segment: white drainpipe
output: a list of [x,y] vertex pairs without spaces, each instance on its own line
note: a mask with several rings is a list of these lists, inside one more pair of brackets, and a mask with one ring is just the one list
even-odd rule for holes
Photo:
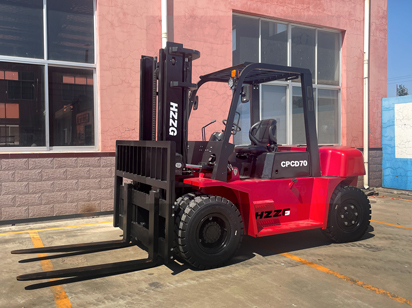
[[166,43],[168,39],[167,26],[167,0],[161,0],[161,6],[162,24],[162,48],[164,48],[166,47]]
[[363,143],[363,148],[364,164],[366,173],[364,176],[364,188],[367,189],[369,188],[369,178],[368,174],[369,170],[369,163],[368,165],[369,157],[369,95],[369,51],[370,29],[370,0],[365,0],[365,7],[364,30],[364,100],[363,98],[364,107],[363,132],[364,130]]

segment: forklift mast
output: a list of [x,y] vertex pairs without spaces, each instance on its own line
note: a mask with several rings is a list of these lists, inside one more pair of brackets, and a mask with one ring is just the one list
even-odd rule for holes
[[196,84],[192,84],[192,61],[200,57],[200,52],[195,50],[183,48],[183,44],[168,42],[165,48],[159,50],[159,62],[156,57],[142,56],[141,61],[141,73],[140,77],[141,81],[140,98],[140,115],[139,140],[173,141],[176,145],[177,161],[180,160],[185,164],[186,158],[188,135],[189,101],[189,91],[196,89]]

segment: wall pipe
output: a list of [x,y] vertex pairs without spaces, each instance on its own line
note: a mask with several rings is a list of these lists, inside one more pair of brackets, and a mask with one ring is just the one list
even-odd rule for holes
[[369,188],[369,129],[369,61],[370,27],[370,0],[365,0],[365,7],[364,30],[364,94],[363,103],[364,107],[363,132],[363,153],[365,170],[366,174],[364,176],[364,188],[367,189]]
[[162,48],[165,48],[168,39],[167,22],[167,0],[161,0],[161,10],[162,28]]

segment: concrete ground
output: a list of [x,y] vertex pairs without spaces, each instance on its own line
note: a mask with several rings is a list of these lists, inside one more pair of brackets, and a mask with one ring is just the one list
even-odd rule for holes
[[318,229],[257,239],[246,237],[239,252],[228,266],[206,271],[196,271],[183,264],[176,263],[136,272],[102,278],[75,282],[67,281],[61,285],[46,281],[18,282],[15,277],[21,274],[51,269],[59,269],[141,258],[147,255],[137,247],[55,259],[40,262],[18,263],[22,260],[35,257],[37,255],[11,255],[9,251],[44,245],[46,246],[118,239],[122,232],[112,227],[111,217],[89,218],[14,226],[4,226],[0,228],[0,256],[2,263],[0,274],[0,307],[169,307],[367,307],[412,307],[412,201],[410,196],[393,195],[385,192],[386,196],[371,196],[372,214],[371,226],[368,233],[358,242],[343,244],[331,244]]

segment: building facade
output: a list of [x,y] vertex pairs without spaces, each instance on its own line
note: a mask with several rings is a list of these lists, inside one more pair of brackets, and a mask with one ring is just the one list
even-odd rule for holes
[[[114,149],[116,139],[138,139],[140,64],[140,55],[157,55],[161,44],[161,1],[55,0],[0,0],[0,223],[43,217],[111,211],[113,206]],[[245,1],[196,1],[168,0],[168,38],[189,48],[199,50],[202,56],[193,63],[193,80],[204,74],[246,61],[263,62],[308,68],[312,73],[316,101],[318,137],[321,144],[340,144],[363,149],[363,122],[364,2],[345,0],[276,0],[257,2]],[[381,100],[386,97],[387,35],[387,0],[371,0],[369,92],[369,114],[370,186],[381,186]],[[277,118],[279,143],[304,144],[304,131],[299,83],[288,81],[280,81],[260,87],[260,118]],[[207,134],[222,129],[221,120],[225,118],[230,104],[230,92],[227,87],[211,86],[203,88],[198,110],[193,112],[189,124],[189,136],[191,140],[201,139],[201,127],[216,119],[216,123],[207,127]],[[232,139],[236,144],[249,142],[246,129]],[[246,111],[240,117],[240,124],[246,127],[251,123]]]

